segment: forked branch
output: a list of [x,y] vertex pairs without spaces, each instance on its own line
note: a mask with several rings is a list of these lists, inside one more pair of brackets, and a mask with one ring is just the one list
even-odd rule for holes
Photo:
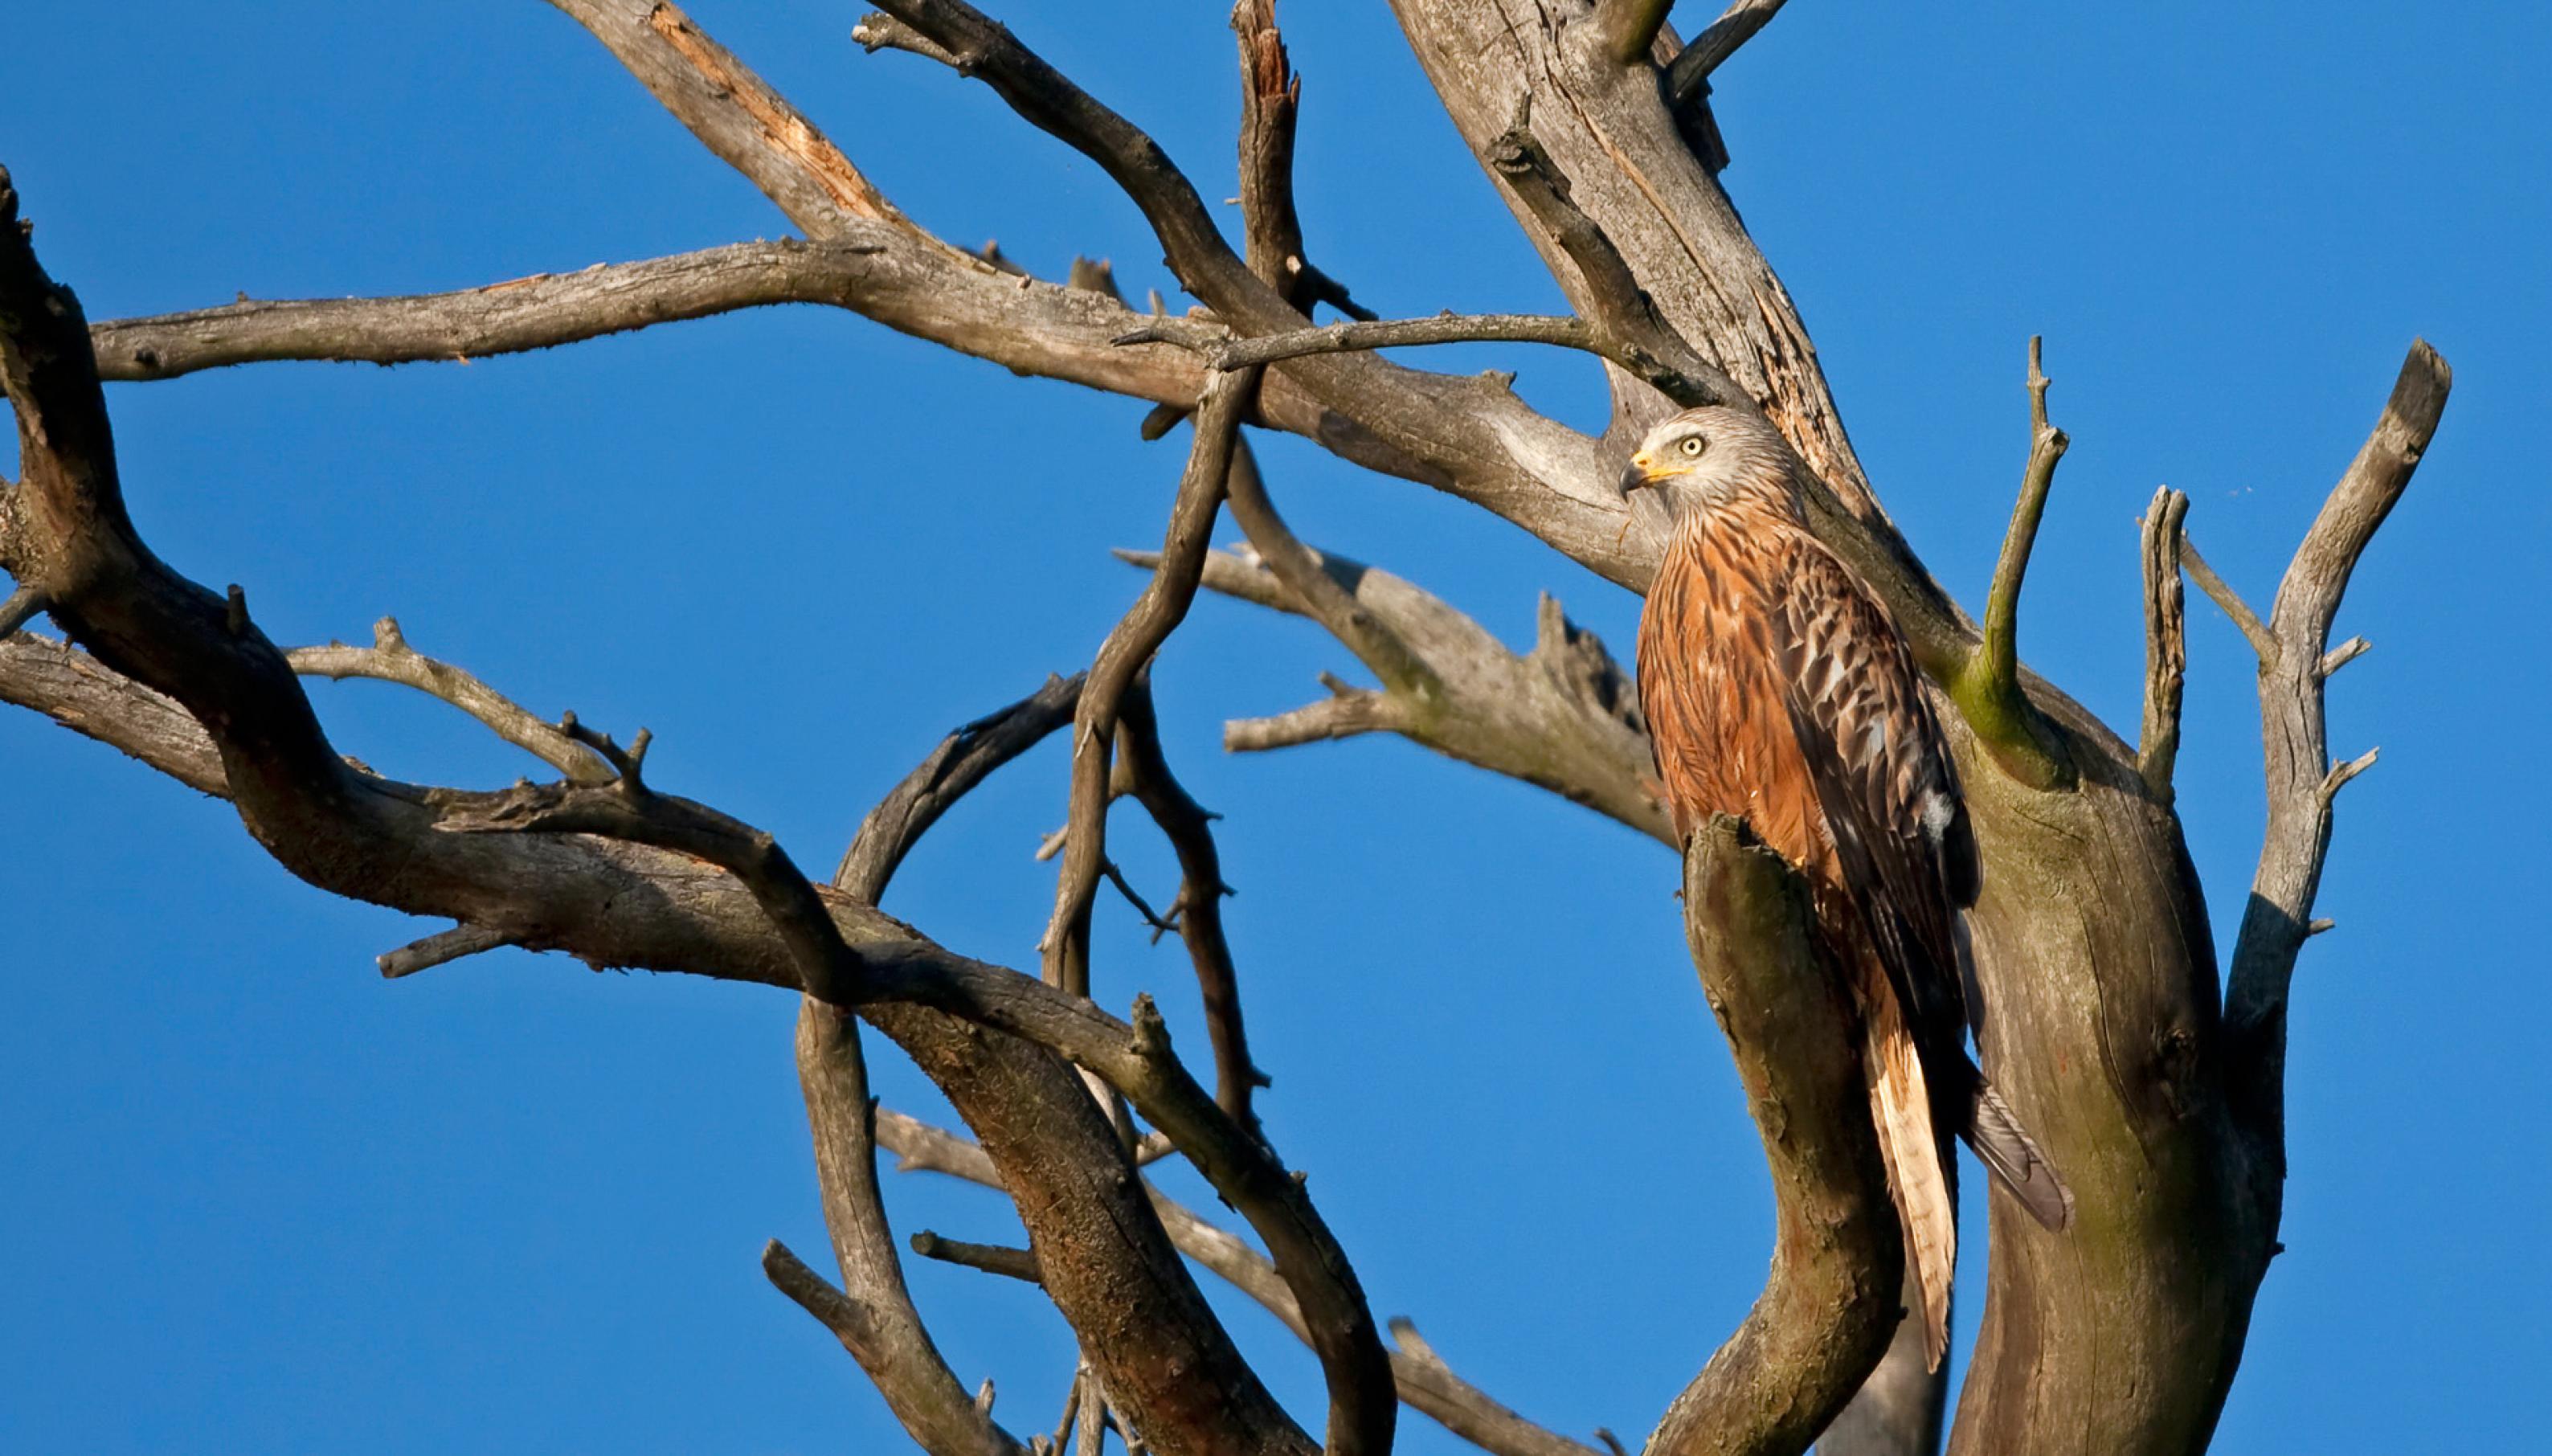
[[1092,903],[1106,863],[1106,826],[1113,746],[1121,701],[1131,683],[1186,615],[1196,592],[1213,526],[1223,503],[1241,411],[1258,380],[1254,371],[1219,376],[1210,384],[1194,418],[1195,438],[1152,578],[1103,642],[1075,709],[1067,835],[1053,912],[1040,946],[1046,983],[1085,996],[1089,993],[1088,941]]
[[1181,867],[1182,883],[1167,919],[1189,951],[1216,1065],[1218,1102],[1253,1136],[1261,1130],[1252,1104],[1254,1090],[1270,1084],[1251,1059],[1240,998],[1238,975],[1223,920],[1222,900],[1232,891],[1223,881],[1221,856],[1211,826],[1216,816],[1195,801],[1172,772],[1161,742],[1147,675],[1139,675],[1120,703],[1113,792],[1135,797],[1169,841]]
[[[1293,589],[1256,554],[1214,553],[1207,562],[1204,583],[1210,589],[1328,625],[1387,684],[1378,692],[1327,678],[1332,697],[1277,717],[1226,724],[1225,746],[1242,752],[1377,732],[1396,732],[1446,756],[1537,784],[1670,845],[1675,841],[1667,817],[1648,786],[1651,757],[1632,680],[1596,636],[1573,623],[1547,595],[1540,603],[1537,644],[1518,655],[1466,615],[1406,580],[1355,562],[1303,549],[1353,613],[1319,608]],[[1424,691],[1394,685],[1411,679],[1409,663],[1423,673]],[[1122,554],[1137,565],[1149,565],[1148,555]],[[1357,629],[1340,632],[1333,618]]]
[[[2329,754],[2325,713],[2325,682],[2330,629],[2356,564],[2402,494],[2435,432],[2451,386],[2451,369],[2424,340],[2413,343],[2372,434],[2330,493],[2285,573],[2265,633],[2274,650],[2264,653],[2260,680],[2268,803],[2263,849],[2236,945],[2227,988],[2226,1018],[2235,1049],[2233,1087],[2237,1110],[2271,1170],[2284,1168],[2284,1080],[2287,1008],[2295,957],[2315,926],[2311,913],[2330,839],[2335,791],[2372,762],[2373,754],[2335,765]],[[2273,1229],[2282,1203],[2282,1178],[2272,1176],[2262,1191]]]
[[1004,1456],[1020,1448],[973,1400],[942,1357],[909,1295],[878,1187],[874,1112],[857,1024],[846,1011],[807,995],[800,1000],[795,1055],[807,1115],[824,1218],[848,1300],[861,1314],[855,1326],[835,1331],[907,1432],[925,1452]]
[[[1404,1318],[1390,1322],[1399,1347],[1390,1354],[1391,1368],[1400,1400],[1493,1456],[1600,1456],[1595,1450],[1527,1420],[1453,1373]],[[1311,1340],[1298,1303],[1275,1267],[1240,1238],[1146,1184],[1154,1208],[1178,1249],[1262,1306],[1300,1339]],[[993,1163],[972,1141],[890,1108],[878,1113],[879,1142],[899,1157],[899,1172],[934,1172],[998,1190],[1002,1187]]]

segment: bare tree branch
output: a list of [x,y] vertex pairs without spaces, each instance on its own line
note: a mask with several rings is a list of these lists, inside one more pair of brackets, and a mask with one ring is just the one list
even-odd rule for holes
[[806,1109],[823,1210],[845,1293],[862,1314],[856,1339],[845,1334],[844,1343],[914,1441],[931,1454],[1017,1452],[1019,1444],[978,1407],[942,1357],[912,1300],[892,1238],[877,1180],[874,1111],[857,1026],[848,1014],[811,996],[801,997],[796,1042],[796,1060]]
[[417,941],[376,958],[376,963],[383,979],[398,979],[513,943],[505,933],[477,926],[463,925]]
[[[1542,598],[1536,647],[1520,657],[1462,613],[1401,578],[1340,557],[1312,554],[1326,579],[1350,600],[1358,612],[1424,669],[1437,695],[1426,698],[1387,686],[1378,694],[1330,680],[1333,697],[1282,717],[1228,724],[1225,747],[1241,750],[1277,747],[1379,730],[1395,731],[1450,757],[1547,788],[1671,846],[1675,840],[1666,816],[1648,787],[1650,756],[1633,682],[1595,636],[1570,622],[1554,600]],[[1208,559],[1203,582],[1210,589],[1280,610],[1323,620],[1259,559],[1218,552]],[[1364,661],[1388,683],[1406,671],[1378,652]],[[1342,641],[1361,656],[1377,638],[1361,632]]]
[[[1390,1322],[1400,1347],[1389,1356],[1400,1400],[1442,1424],[1456,1435],[1498,1456],[1597,1456],[1591,1448],[1531,1423],[1453,1374],[1403,1318]],[[1240,1239],[1146,1184],[1154,1207],[1178,1249],[1257,1302],[1308,1344],[1310,1337],[1294,1296],[1274,1266]],[[940,1173],[998,1190],[1002,1186],[989,1158],[965,1139],[890,1108],[878,1113],[879,1141],[899,1156],[899,1171]]]
[[2180,740],[2185,660],[2185,610],[2181,547],[2188,500],[2184,493],[2159,486],[2143,522],[2144,598],[2146,619],[2147,671],[2137,769],[2157,801],[2170,804],[2175,797],[2174,775]]
[[227,798],[229,787],[219,754],[201,725],[175,700],[107,669],[68,644],[24,634],[0,641],[0,700],[31,709],[78,733],[112,747],[198,791]]
[[2060,741],[2047,727],[2022,690],[2016,645],[2019,597],[2057,465],[2070,445],[2069,436],[2049,423],[2045,402],[2050,381],[2041,368],[2041,339],[2034,335],[2030,341],[2028,380],[2032,436],[2023,481],[1991,583],[1981,639],[1956,676],[1944,684],[2000,768],[2031,787],[2044,789],[2070,785],[2074,772]]
[[836,236],[843,220],[862,219],[909,227],[904,217],[798,110],[703,32],[670,0],[550,0],[553,5],[588,30],[688,128],[718,156],[750,180],[814,238]]
[[874,905],[910,848],[946,810],[995,771],[1071,721],[1085,679],[1079,673],[1068,678],[1051,676],[1034,694],[957,728],[880,801],[863,820],[833,879],[833,887]]
[[[1128,1094],[1259,1227],[1323,1324],[1352,1342],[1363,1307],[1343,1259],[1297,1185],[1177,1067],[1155,1013],[1132,1029],[1028,978],[955,957],[861,904],[823,901],[767,839],[723,816],[649,790],[636,778],[643,752],[563,724],[621,772],[611,786],[561,785],[489,795],[391,783],[351,767],[329,747],[287,663],[248,618],[236,592],[228,603],[173,572],[140,542],[124,509],[86,327],[73,298],[44,275],[16,223],[16,194],[0,179],[0,373],[19,418],[24,482],[39,508],[8,512],[0,532],[0,563],[55,598],[54,618],[112,669],[173,698],[207,729],[241,818],[285,867],[332,891],[501,931],[532,947],[568,949],[590,963],[682,971],[820,989],[855,1003],[905,1046],[969,1118],[1016,1190],[1032,1238],[1076,1253],[1048,1288],[1137,1420],[1183,1430],[1200,1448],[1304,1450],[1301,1434],[1232,1349],[1133,1186],[1089,1175],[1125,1157],[1063,1065],[1014,1041],[1056,1042],[1104,1074],[1134,1084]],[[791,923],[805,899],[831,918],[824,927]],[[1221,1393],[1210,1409],[1189,1398],[1198,1378]],[[950,1014],[1007,1035],[960,1034]],[[447,826],[550,832],[451,834]],[[604,844],[593,833],[656,843]],[[118,726],[97,736],[137,741]]]
[[871,53],[883,49],[897,50],[923,56],[955,69],[961,64],[958,57],[901,21],[882,12],[870,12],[853,27],[852,39]]
[[2227,983],[2226,1021],[2237,1052],[2231,1066],[2236,1107],[2271,1171],[2261,1192],[2274,1230],[2283,1199],[2285,1067],[2287,1005],[2296,954],[2312,931],[2311,914],[2331,835],[2334,793],[2373,762],[2373,753],[2334,767],[2327,746],[2324,668],[2329,631],[2357,562],[2409,483],[2442,415],[2453,377],[2446,364],[2424,340],[2413,343],[2373,432],[2325,501],[2284,575],[2266,632],[2275,648],[2263,654],[2260,686],[2269,814],[2260,862],[2239,934]]
[[2187,573],[2239,629],[2260,659],[2264,671],[2277,660],[2280,650],[2278,640],[2250,606],[2211,567],[2198,551],[2193,540],[2184,529],[2178,549],[2181,563]]
[[1786,0],[1737,0],[1686,45],[1667,68],[1666,91],[1679,104],[1689,104],[1703,94],[1709,76],[1779,12]]
[[1660,314],[1610,238],[1571,198],[1569,180],[1530,129],[1521,112],[1514,125],[1488,146],[1488,163],[1556,242],[1582,276],[1597,332],[1631,361],[1624,367],[1680,405],[1724,404],[1753,409],[1754,403],[1724,371],[1700,357]]
[[1054,910],[1040,947],[1046,983],[1085,996],[1089,994],[1088,939],[1092,902],[1104,864],[1112,751],[1121,700],[1138,673],[1188,613],[1223,496],[1241,409],[1257,381],[1254,371],[1217,377],[1209,386],[1195,417],[1196,433],[1153,578],[1102,643],[1075,710],[1070,806]]
[[863,290],[856,263],[887,251],[884,243],[777,241],[740,244],[637,262],[598,264],[576,272],[538,274],[455,292],[400,297],[241,302],[211,309],[99,323],[91,331],[103,378],[158,379],[257,361],[325,360],[388,364],[424,361],[459,361],[549,348],[664,323],[782,303],[820,303],[850,307]]
[[1227,369],[1315,357],[1395,348],[1482,342],[1517,342],[1562,347],[1598,356],[1653,384],[1668,397],[1684,403],[1714,402],[1720,387],[1707,375],[1689,374],[1641,346],[1573,317],[1539,315],[1447,315],[1431,318],[1333,323],[1277,334],[1238,339],[1190,320],[1154,319],[1115,340],[1121,346],[1166,342],[1203,353],[1212,368]]
[[5,601],[0,601],[0,641],[14,636],[34,617],[43,613],[48,604],[45,592],[32,585],[22,585],[12,591]]
[[1239,192],[1246,228],[1244,259],[1251,271],[1271,284],[1292,305],[1308,316],[1316,302],[1326,301],[1352,318],[1371,321],[1376,315],[1355,303],[1342,283],[1308,262],[1305,235],[1294,199],[1293,167],[1302,79],[1294,73],[1276,22],[1274,0],[1236,0],[1230,18],[1239,49],[1243,108],[1239,140]]
[[1652,1456],[1694,1453],[1797,1453],[1834,1418],[1880,1360],[1899,1317],[1904,1253],[1861,1079],[1860,1037],[1850,989],[1816,950],[1805,884],[1777,854],[1756,843],[1741,822],[1720,816],[1696,833],[1685,858],[1684,900],[1688,936],[1708,1000],[1728,1038],[1764,1143],[1779,1210],[1772,1270],[1753,1311],[1666,1411],[1646,1449]]
[[528,712],[468,672],[416,653],[405,640],[394,617],[384,616],[374,624],[374,645],[368,649],[336,644],[287,650],[286,660],[297,674],[340,679],[362,677],[403,684],[445,701],[474,716],[501,738],[538,757],[576,782],[599,784],[612,780],[614,771],[592,750],[581,744],[568,733]]
[[1172,773],[1161,744],[1147,675],[1138,676],[1120,705],[1115,791],[1133,795],[1170,842],[1182,868],[1182,883],[1169,917],[1189,951],[1217,1068],[1217,1101],[1253,1136],[1261,1131],[1252,1103],[1252,1091],[1269,1083],[1251,1059],[1240,1002],[1237,973],[1223,925],[1221,901],[1230,890],[1223,881],[1220,854],[1210,825],[1215,816],[1197,803]]
[[1402,732],[1409,719],[1386,694],[1351,686],[1326,672],[1319,678],[1332,695],[1272,716],[1227,721],[1223,739],[1226,751],[1236,753],[1268,751],[1347,738],[1375,732]]
[[1629,66],[1648,56],[1674,0],[1601,0],[1600,13],[1605,31],[1607,52],[1616,62]]
[[915,1254],[938,1261],[976,1269],[1025,1283],[1042,1286],[1043,1275],[1035,1254],[1030,1250],[948,1239],[928,1230],[920,1230],[911,1235],[910,1246]]

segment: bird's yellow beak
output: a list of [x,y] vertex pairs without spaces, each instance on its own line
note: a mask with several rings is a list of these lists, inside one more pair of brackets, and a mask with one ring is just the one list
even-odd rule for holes
[[1626,499],[1633,493],[1655,483],[1652,458],[1648,452],[1642,451],[1632,456],[1617,483],[1618,492]]

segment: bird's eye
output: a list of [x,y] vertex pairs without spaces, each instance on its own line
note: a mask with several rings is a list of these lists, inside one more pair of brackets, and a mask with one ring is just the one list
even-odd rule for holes
[[1700,436],[1692,436],[1684,439],[1679,448],[1682,455],[1687,458],[1696,458],[1702,455],[1707,447],[1707,440]]

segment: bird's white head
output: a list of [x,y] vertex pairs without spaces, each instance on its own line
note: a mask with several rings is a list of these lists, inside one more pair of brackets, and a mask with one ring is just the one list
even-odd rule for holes
[[1672,520],[1681,522],[1695,513],[1723,508],[1743,497],[1753,497],[1777,508],[1797,509],[1797,489],[1789,447],[1770,423],[1751,410],[1716,405],[1688,409],[1653,426],[1632,457],[1619,482],[1626,500],[1640,490],[1654,490]]

